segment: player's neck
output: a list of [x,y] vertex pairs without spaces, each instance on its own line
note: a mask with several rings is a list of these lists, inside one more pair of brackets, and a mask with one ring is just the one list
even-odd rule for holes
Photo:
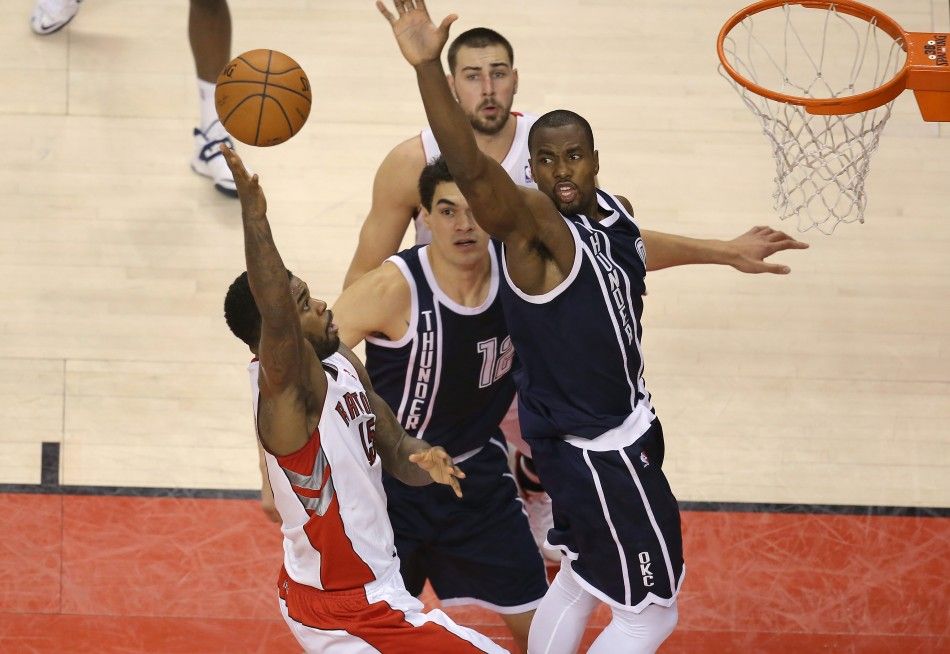
[[517,118],[513,114],[506,122],[502,130],[494,134],[488,134],[475,130],[474,135],[478,146],[481,151],[490,156],[498,162],[502,162],[508,154],[512,146],[517,128]]
[[442,292],[459,305],[467,307],[477,307],[484,303],[488,293],[491,281],[491,259],[486,249],[485,256],[466,266],[450,262],[443,257],[430,246],[427,250],[427,255],[437,284]]
[[584,215],[585,215],[590,219],[599,222],[607,218],[613,214],[613,212],[602,207],[600,205],[595,194],[591,202],[591,204],[587,209]]

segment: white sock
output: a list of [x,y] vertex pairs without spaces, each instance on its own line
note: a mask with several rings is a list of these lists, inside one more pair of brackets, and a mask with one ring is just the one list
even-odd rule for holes
[[213,122],[218,120],[218,117],[214,99],[216,86],[214,82],[208,82],[198,78],[198,91],[200,106],[200,122],[199,127],[202,131],[206,131]]

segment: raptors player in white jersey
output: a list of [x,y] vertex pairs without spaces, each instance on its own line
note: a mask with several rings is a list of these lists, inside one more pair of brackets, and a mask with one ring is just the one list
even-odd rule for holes
[[488,638],[458,625],[440,611],[423,612],[421,603],[409,594],[402,583],[381,481],[382,468],[404,483],[417,486],[436,481],[450,486],[460,498],[459,479],[465,477],[444,450],[408,436],[383,400],[373,390],[362,364],[340,341],[325,302],[311,299],[307,285],[287,271],[274,243],[266,215],[266,201],[256,176],[251,177],[234,151],[221,146],[241,199],[247,270],[230,287],[225,302],[225,316],[232,331],[248,345],[257,358],[251,367],[256,425],[284,534],[284,557],[278,585],[279,607],[290,629],[306,652],[372,653],[459,652],[505,652]]

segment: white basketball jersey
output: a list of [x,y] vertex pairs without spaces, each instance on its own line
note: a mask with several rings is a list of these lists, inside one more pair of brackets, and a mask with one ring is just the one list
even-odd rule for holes
[[[515,183],[522,187],[537,188],[530,171],[528,143],[528,135],[531,127],[539,116],[512,112],[512,116],[516,121],[516,130],[510,149],[501,164]],[[426,162],[430,162],[441,154],[440,149],[430,127],[421,132],[421,138]],[[421,218],[421,213],[413,217],[416,230],[416,244],[427,244],[431,242],[431,233]]]
[[[375,421],[368,398],[355,369],[343,355],[336,353],[323,361],[328,383],[326,399],[318,425],[306,445],[296,452],[285,456],[275,456],[265,450],[267,470],[277,509],[282,519],[284,566],[288,575],[296,582],[327,591],[365,588],[369,593],[372,582],[389,579],[399,568],[381,480],[381,462],[374,445]],[[249,366],[255,421],[258,412],[259,392],[258,380],[259,364],[255,359]]]

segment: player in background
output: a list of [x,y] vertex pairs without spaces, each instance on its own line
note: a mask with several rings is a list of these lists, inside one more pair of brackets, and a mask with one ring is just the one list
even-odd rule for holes
[[225,313],[229,326],[257,357],[250,367],[257,434],[262,445],[284,537],[284,559],[278,585],[279,605],[289,627],[306,652],[343,651],[401,651],[504,652],[486,637],[454,623],[442,611],[423,612],[421,603],[406,592],[401,580],[382,484],[382,469],[410,486],[421,486],[436,481],[450,486],[458,498],[462,496],[458,480],[465,477],[443,449],[406,435],[383,400],[374,391],[362,363],[340,342],[333,316],[324,302],[310,298],[308,286],[287,271],[274,243],[266,213],[266,201],[256,175],[251,177],[234,151],[221,146],[236,183],[241,201],[247,271],[236,279],[225,299]]
[[[214,101],[216,78],[231,58],[231,19],[227,0],[190,0],[188,26],[188,36],[196,68],[199,103],[199,126],[193,129],[194,152],[190,165],[195,172],[210,179],[218,191],[231,197],[237,196],[232,175],[221,154],[220,145],[224,144],[233,149],[233,143],[218,119]],[[71,22],[81,7],[83,0],[36,0],[30,19],[30,25],[35,34],[44,35],[55,33]]]
[[534,540],[508,462],[508,450],[500,425],[514,397],[513,350],[501,307],[499,261],[441,158],[425,166],[418,182],[424,224],[431,235],[431,243],[401,251],[345,289],[332,308],[342,342],[351,348],[366,340],[366,367],[374,387],[410,435],[445,448],[465,474],[465,495],[460,501],[443,487],[413,488],[388,475],[383,480],[403,578],[410,593],[418,596],[428,579],[443,605],[476,604],[499,613],[522,651],[526,650],[531,617],[548,587],[544,565]]

